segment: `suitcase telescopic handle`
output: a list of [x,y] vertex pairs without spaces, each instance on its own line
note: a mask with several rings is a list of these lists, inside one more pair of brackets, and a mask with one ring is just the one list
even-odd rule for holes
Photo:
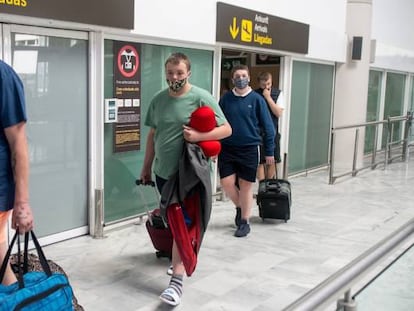
[[155,187],[155,182],[151,180],[151,181],[144,182],[140,179],[137,179],[135,182],[137,186],[143,185],[145,186],[149,185],[150,186]]
[[139,189],[139,192],[145,209],[148,217],[149,223],[150,221],[151,226],[153,225],[152,218],[148,205],[148,203],[143,192],[142,188],[138,186],[150,186],[153,187],[157,196],[158,196],[157,190],[155,188],[155,182],[151,180],[151,181],[144,182],[140,179],[136,179],[136,181],[135,182]]

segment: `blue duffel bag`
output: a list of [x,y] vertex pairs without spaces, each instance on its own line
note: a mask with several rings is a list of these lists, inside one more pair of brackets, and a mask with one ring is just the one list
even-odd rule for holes
[[73,292],[68,280],[64,274],[51,272],[49,265],[37,239],[33,231],[31,231],[32,240],[36,248],[43,272],[35,271],[27,272],[28,268],[28,249],[29,233],[25,234],[24,252],[23,255],[24,259],[21,263],[20,236],[17,231],[11,242],[0,270],[0,281],[3,280],[5,272],[11,253],[13,246],[17,238],[18,254],[18,282],[5,286],[0,284],[0,311],[10,311],[14,310],[29,311],[70,311],[74,310],[73,303]]

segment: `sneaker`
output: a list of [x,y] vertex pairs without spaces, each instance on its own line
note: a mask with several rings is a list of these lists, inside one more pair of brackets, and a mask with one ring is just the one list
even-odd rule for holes
[[168,268],[166,273],[168,274],[166,275],[171,275],[169,276],[173,275],[173,267],[171,264]]
[[241,209],[240,207],[236,207],[235,225],[238,227],[239,227],[241,219]]
[[234,234],[237,237],[243,237],[247,236],[250,232],[250,227],[249,222],[248,224],[246,220],[240,220],[240,224]]

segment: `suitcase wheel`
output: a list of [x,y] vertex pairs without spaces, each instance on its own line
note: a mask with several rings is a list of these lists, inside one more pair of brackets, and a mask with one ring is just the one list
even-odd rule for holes
[[156,251],[155,254],[157,258],[167,258],[171,259],[171,254],[167,253],[169,252],[161,251]]

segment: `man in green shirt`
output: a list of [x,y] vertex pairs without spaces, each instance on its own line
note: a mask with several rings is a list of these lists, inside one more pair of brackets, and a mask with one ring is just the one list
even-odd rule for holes
[[[183,53],[174,53],[168,57],[165,63],[165,71],[168,88],[157,93],[151,101],[145,120],[145,125],[151,127],[147,137],[144,162],[141,173],[141,179],[144,183],[152,180],[152,167],[155,175],[157,187],[160,193],[168,178],[177,172],[185,140],[192,143],[208,140],[220,140],[231,135],[231,128],[224,115],[213,96],[205,90],[190,84],[189,79],[191,72],[191,64],[189,58]],[[173,273],[168,288],[161,293],[160,299],[168,304],[175,306],[179,304],[181,299],[183,278],[185,271],[175,242],[174,240],[172,252],[172,265]],[[189,120],[192,112],[202,106],[210,106],[215,112],[217,125],[211,132],[200,132],[188,126]]]

